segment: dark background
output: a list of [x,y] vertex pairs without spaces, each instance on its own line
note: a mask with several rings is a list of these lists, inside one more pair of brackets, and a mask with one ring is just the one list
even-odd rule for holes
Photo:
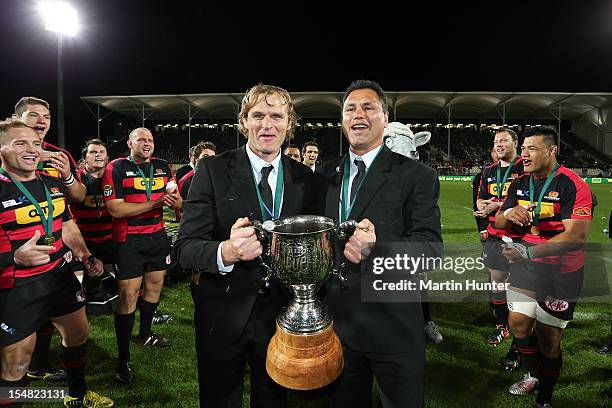
[[[341,91],[355,78],[377,79],[387,91],[475,91],[612,92],[612,1],[462,1],[394,2],[390,1],[352,2],[287,1],[283,2],[253,1],[245,5],[235,1],[73,0],[71,4],[78,10],[82,28],[77,36],[64,40],[64,81],[66,136],[68,146],[74,151],[85,139],[96,135],[96,121],[79,100],[80,96],[103,95],[241,92],[258,82],[278,84],[291,91]],[[56,35],[44,29],[43,20],[33,0],[0,0],[1,95],[0,106],[2,115],[10,115],[19,96],[34,95],[50,101],[55,115],[56,95]],[[55,125],[46,137],[53,143],[56,136]]]

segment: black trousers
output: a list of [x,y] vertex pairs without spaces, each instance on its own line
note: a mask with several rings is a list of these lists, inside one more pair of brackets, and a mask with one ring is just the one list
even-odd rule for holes
[[378,353],[360,352],[345,346],[343,348],[345,364],[344,369],[339,378],[329,386],[331,408],[368,408],[372,406],[372,394],[373,376],[376,379],[383,408],[422,408],[424,404],[423,382],[424,378],[425,350],[421,350],[402,353]]
[[268,375],[265,368],[265,363],[267,348],[270,338],[269,334],[264,330],[258,311],[258,299],[243,333],[235,344],[231,345],[233,349],[238,346],[240,352],[232,357],[220,359],[211,348],[201,341],[203,336],[196,324],[196,346],[198,365],[200,407],[205,408],[239,408],[243,406],[242,401],[244,385],[244,374],[247,361],[250,368],[250,406],[256,408],[284,408],[287,404],[287,390],[274,382]]

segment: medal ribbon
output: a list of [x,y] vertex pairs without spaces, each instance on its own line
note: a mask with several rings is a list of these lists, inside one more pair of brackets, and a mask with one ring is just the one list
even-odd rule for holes
[[[534,212],[532,223],[533,226],[537,226],[539,222],[541,202],[545,194],[547,189],[555,176],[556,172],[559,167],[559,163],[556,164],[551,173],[548,177],[540,193]],[[533,174],[530,174],[530,203],[534,205],[534,197],[535,191],[534,182],[534,178]]]
[[265,222],[270,219],[275,220],[280,217],[281,205],[283,197],[284,191],[284,173],[283,169],[282,156],[279,161],[277,178],[276,183],[274,198],[273,208],[269,209],[264,202],[261,196],[259,189],[257,185],[258,184],[254,174],[253,173],[254,178],[255,186],[262,216]]
[[136,166],[137,170],[141,176],[142,179],[145,186],[145,189],[147,200],[151,200],[151,193],[154,182],[154,173],[153,164],[154,163],[150,162],[150,168],[149,173],[150,177],[147,179],[144,174],[144,173],[132,156],[128,156],[128,160],[132,161]]
[[384,142],[379,149],[371,165],[367,168],[365,173],[357,188],[357,191],[350,205],[347,205],[349,192],[350,166],[350,156],[349,154],[345,157],[343,174],[342,186],[341,203],[340,201],[341,209],[341,213],[340,222],[346,221],[352,209],[354,204],[357,200],[358,194],[363,183],[366,178],[367,174],[378,156],[385,146]]
[[38,212],[46,237],[53,237],[53,233],[52,228],[54,208],[50,192],[42,179],[36,175],[36,177],[43,185],[47,202],[48,216],[45,216],[44,212],[39,203],[21,182],[12,178],[4,169],[0,168],[0,174],[2,174],[9,178],[34,206]]
[[500,200],[501,202],[503,190],[506,181],[519,156],[517,155],[513,160],[510,165],[506,170],[502,180],[500,183],[501,173],[501,159],[498,163],[497,170],[496,184],[497,182],[497,192],[498,200]]

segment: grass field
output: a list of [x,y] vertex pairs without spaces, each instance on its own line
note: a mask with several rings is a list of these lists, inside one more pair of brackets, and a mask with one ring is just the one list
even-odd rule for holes
[[[114,399],[117,407],[198,407],[198,391],[192,318],[193,308],[186,279],[164,289],[160,309],[174,316],[174,320],[166,325],[154,327],[157,332],[172,339],[173,346],[167,350],[131,348],[136,379],[132,386],[117,386],[113,377],[116,348],[112,315],[90,316],[91,332],[89,346],[88,384],[91,388]],[[496,363],[507,351],[506,343],[496,349],[487,345],[485,341],[494,323],[486,303],[432,303],[432,314],[445,339],[441,345],[427,344],[426,407],[532,407],[533,397],[519,397],[508,394],[506,390],[509,385],[521,377],[522,372],[504,373]],[[570,325],[562,342],[564,353],[564,366],[555,393],[555,407],[609,407],[612,399],[612,357],[597,354],[595,349],[609,337],[611,316],[609,295],[605,302],[578,303],[575,320]],[[471,185],[463,182],[443,182],[440,205],[442,212],[443,236],[446,243],[478,243],[478,236],[471,210]],[[591,185],[599,201],[588,241],[604,243],[610,250],[610,239],[601,230],[608,227],[608,218],[612,204],[612,185]],[[305,393],[292,393],[290,400],[290,407],[316,408],[325,406],[324,391]],[[244,405],[248,407],[248,382],[245,390]],[[611,275],[608,271],[608,280],[601,284],[610,288]],[[38,407],[57,406],[52,404],[34,404]]]

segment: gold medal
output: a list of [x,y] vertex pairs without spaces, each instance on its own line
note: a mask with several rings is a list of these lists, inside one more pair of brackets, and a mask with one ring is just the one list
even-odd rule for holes
[[46,236],[45,235],[44,240],[45,245],[52,246],[56,241],[55,237],[51,236]]
[[538,236],[540,234],[540,230],[534,225],[532,225],[530,231],[531,235]]

